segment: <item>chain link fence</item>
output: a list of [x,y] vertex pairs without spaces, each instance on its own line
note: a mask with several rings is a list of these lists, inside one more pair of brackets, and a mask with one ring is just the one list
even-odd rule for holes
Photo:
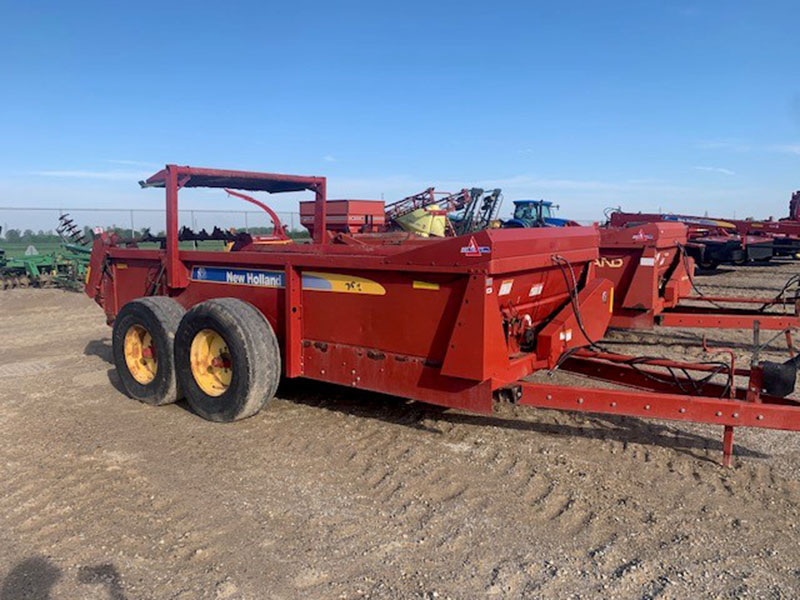
[[[38,236],[42,234],[54,233],[59,221],[59,216],[68,213],[79,229],[99,227],[119,229],[135,235],[141,233],[143,229],[149,229],[154,235],[165,230],[166,215],[164,210],[156,209],[60,208],[48,208],[16,207],[0,207],[0,226],[2,226],[2,237],[6,239]],[[179,227],[187,226],[196,231],[204,229],[210,232],[215,226],[227,230],[233,228],[239,231],[250,231],[259,233],[272,228],[272,223],[268,215],[262,211],[223,210],[203,209],[179,209]],[[299,212],[280,212],[276,211],[282,223],[291,232],[303,233],[305,229],[300,225]]]
[[[0,206],[0,225],[2,232],[0,239],[4,244],[13,243],[57,241],[55,230],[59,223],[59,216],[69,214],[78,229],[86,231],[99,227],[116,230],[125,235],[138,236],[147,228],[153,235],[164,234],[166,215],[164,209],[150,209],[68,208],[52,208]],[[216,227],[226,230],[248,231],[252,233],[267,233],[272,231],[272,223],[266,212],[254,210],[181,209],[179,213],[179,227],[186,226],[197,232],[205,229],[209,233]],[[307,235],[307,230],[301,225],[299,212],[276,211],[283,225],[287,227],[289,233],[299,237]],[[593,221],[579,220],[581,225],[591,225]]]

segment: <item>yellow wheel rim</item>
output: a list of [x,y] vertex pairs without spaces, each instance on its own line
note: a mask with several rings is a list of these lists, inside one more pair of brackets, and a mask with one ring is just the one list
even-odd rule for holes
[[149,331],[140,325],[133,325],[126,332],[124,343],[124,351],[127,368],[136,381],[142,385],[146,385],[153,381],[157,372],[158,364],[152,337]]
[[194,379],[203,392],[210,396],[220,396],[229,388],[233,373],[231,359],[226,342],[222,336],[212,329],[203,329],[195,335],[190,348],[190,358],[191,368]]

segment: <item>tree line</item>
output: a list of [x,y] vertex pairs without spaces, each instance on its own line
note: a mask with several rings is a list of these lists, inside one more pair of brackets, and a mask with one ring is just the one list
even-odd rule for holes
[[[22,230],[11,228],[1,233],[4,241],[11,244],[55,243],[61,240],[60,236],[52,230],[46,231],[42,230],[36,231],[29,229]],[[250,227],[245,230],[252,235],[267,235],[272,233],[272,227]],[[113,231],[121,237],[127,238],[131,237],[131,228],[109,227],[105,231]],[[308,231],[303,230],[291,230],[287,232],[292,239],[300,239],[309,237]],[[85,239],[92,240],[94,236],[92,229],[87,226],[82,229]],[[134,231],[135,238],[145,234],[148,230],[143,229]],[[166,235],[164,231],[159,231],[155,236],[162,237]],[[236,231],[245,231],[244,227]]]

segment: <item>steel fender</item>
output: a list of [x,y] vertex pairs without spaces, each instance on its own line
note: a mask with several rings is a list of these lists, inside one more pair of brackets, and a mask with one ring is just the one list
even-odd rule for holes
[[106,255],[108,246],[108,242],[106,234],[102,234],[97,236],[94,240],[90,257],[90,262],[87,271],[84,289],[85,293],[91,298],[99,302],[97,297],[100,291],[101,280],[103,276],[103,265]]

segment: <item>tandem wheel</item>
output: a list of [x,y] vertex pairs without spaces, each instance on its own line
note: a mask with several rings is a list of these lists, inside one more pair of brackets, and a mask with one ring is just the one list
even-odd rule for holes
[[698,266],[703,270],[710,271],[714,271],[719,267],[720,263],[719,261],[711,259],[705,259],[698,262]]
[[112,349],[115,366],[123,388],[130,397],[151,405],[162,405],[172,403],[181,397],[175,376],[173,339],[186,309],[170,297],[148,297],[128,302],[120,311],[114,321],[112,336]]
[[277,339],[271,326],[262,313],[252,305],[234,298],[220,298],[206,301],[191,308],[181,320],[175,339],[175,365],[178,383],[192,409],[203,418],[219,422],[229,422],[253,416],[274,396],[280,379],[281,361]]

